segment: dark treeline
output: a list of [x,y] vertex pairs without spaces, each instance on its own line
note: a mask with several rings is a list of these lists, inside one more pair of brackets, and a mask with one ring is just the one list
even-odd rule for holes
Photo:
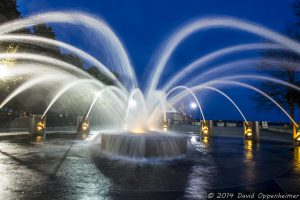
[[[74,65],[84,70],[97,79],[108,85],[112,85],[114,83],[99,71],[95,66],[86,66],[83,60],[76,55],[69,53],[64,53],[57,47],[51,47],[39,46],[31,44],[6,42],[0,42],[0,52],[24,52],[37,54],[50,56],[64,61]],[[45,91],[37,94],[41,88],[37,87],[29,90],[24,93],[19,95],[11,101],[4,107],[0,110],[2,120],[8,118],[7,113],[10,113],[10,119],[14,117],[11,113],[14,113],[41,114],[47,106],[44,98],[45,94]],[[19,12],[16,0],[0,0],[0,24],[2,24],[17,19],[22,18],[21,13]],[[2,101],[17,87],[26,80],[26,77],[15,77],[11,78],[2,78],[0,81],[0,101]],[[16,34],[30,34],[56,40],[56,34],[50,26],[45,24],[41,24],[36,26],[17,31]],[[11,63],[13,64],[6,67],[12,67],[15,62],[24,62],[20,60],[1,60],[4,64]],[[66,108],[63,114],[69,116],[68,112],[68,108]],[[73,103],[76,104],[76,102],[68,102],[65,106]],[[61,113],[52,113],[55,115],[61,115]]]
[[[295,85],[300,86],[300,75],[299,70],[297,70],[299,64],[296,65],[292,63],[299,63],[300,59],[299,54],[294,53],[290,51],[280,50],[268,50],[261,53],[264,58],[268,58],[281,60],[288,61],[288,64],[273,64],[262,62],[258,67],[259,71],[265,74],[274,78],[282,80]],[[279,85],[280,84],[269,82],[262,82],[259,86],[261,90],[266,92],[270,96],[288,111],[293,120],[295,117],[296,110],[300,108],[300,92],[294,89]],[[297,41],[300,41],[300,1],[296,0],[291,9],[293,9],[295,14],[295,20],[288,24],[284,34]],[[255,95],[254,99],[257,103],[257,108],[263,110],[274,109],[275,105],[271,101],[266,98],[259,95]]]

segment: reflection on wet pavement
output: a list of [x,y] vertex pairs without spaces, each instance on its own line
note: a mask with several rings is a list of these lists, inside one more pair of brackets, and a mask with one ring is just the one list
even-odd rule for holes
[[100,152],[99,145],[83,141],[73,135],[52,136],[46,139],[26,136],[2,137],[0,143],[0,193],[2,199],[202,199],[206,198],[207,192],[214,191],[242,191],[246,192],[257,191],[271,192],[284,191],[292,191],[296,192],[300,190],[299,180],[300,170],[300,150],[298,146],[291,150],[291,144],[281,142],[265,141],[256,142],[248,141],[238,138],[201,138],[197,135],[191,135],[189,139],[189,152],[185,157],[172,160],[159,161],[155,160],[141,160],[137,162],[109,158]]
[[296,147],[294,147],[294,155],[293,164],[293,168],[298,175],[300,175],[300,147],[298,146]]

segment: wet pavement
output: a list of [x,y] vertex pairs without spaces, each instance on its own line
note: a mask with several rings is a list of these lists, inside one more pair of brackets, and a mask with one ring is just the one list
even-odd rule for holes
[[28,135],[0,136],[0,193],[1,199],[206,199],[207,193],[224,191],[229,192],[300,192],[300,148],[292,148],[291,143],[262,140],[258,143],[245,141],[241,138],[219,137],[201,139],[198,135],[189,135],[189,150],[186,156],[172,160],[161,161],[157,160],[140,160],[136,162],[129,160],[109,158],[100,152],[99,144],[92,142],[83,141],[72,134],[52,134],[45,140]]

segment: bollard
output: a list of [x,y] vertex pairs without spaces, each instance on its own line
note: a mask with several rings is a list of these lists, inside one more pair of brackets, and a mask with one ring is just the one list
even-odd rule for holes
[[253,138],[253,134],[254,136],[253,131],[253,123],[249,121],[247,122],[243,122],[244,132],[244,139],[247,140],[252,140]]
[[293,127],[293,137],[294,145],[296,146],[300,146],[300,125],[299,123],[297,128],[294,124]]
[[260,122],[257,121],[253,122],[247,121],[249,122],[243,122],[244,132],[244,139],[247,140],[259,140],[260,136]]
[[168,122],[166,121],[164,121],[162,125],[163,132],[164,131],[168,131]]
[[86,119],[81,116],[78,116],[77,119],[77,132],[81,134],[85,137],[90,133],[90,122],[89,118]]
[[207,120],[203,121],[205,120],[201,120],[201,124],[200,129],[201,136],[206,137],[210,136],[211,135],[210,122]]
[[36,135],[40,135],[44,136],[46,132],[46,116],[42,117],[42,115],[30,115],[29,126],[29,133],[35,134]]

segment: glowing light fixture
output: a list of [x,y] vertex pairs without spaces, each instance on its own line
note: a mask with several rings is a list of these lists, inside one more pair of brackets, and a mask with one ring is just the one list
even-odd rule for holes
[[37,133],[43,133],[45,129],[45,123],[44,119],[41,118],[41,120],[40,118],[36,124],[36,129]]
[[298,124],[298,127],[296,129],[295,141],[298,143],[300,143],[300,128]]
[[145,133],[145,130],[141,128],[137,128],[129,131],[133,132],[131,133],[140,134]]
[[163,123],[162,127],[163,131],[167,131],[168,130],[168,126],[167,122],[163,122]]
[[197,108],[197,104],[194,102],[193,101],[190,105],[190,106],[192,109],[196,109]]
[[253,134],[252,125],[252,123],[250,122],[245,122],[244,125],[244,131],[245,139],[251,139]]
[[202,131],[203,134],[207,135],[209,131],[208,132],[208,127],[207,126],[203,126]]
[[88,136],[90,132],[90,123],[88,118],[84,118],[78,125],[78,129],[77,130],[79,134],[80,134],[82,139],[86,139]]
[[123,126],[123,129],[126,130],[128,129],[128,124],[125,122]]
[[9,75],[9,72],[5,65],[0,65],[0,78],[3,78]]
[[204,136],[203,138],[202,136],[202,141],[205,147],[208,147],[209,143],[209,137],[208,136]]
[[136,107],[137,106],[137,102],[133,99],[132,98],[129,102],[129,106],[132,107]]
[[247,136],[251,136],[252,134],[252,130],[250,129],[251,128],[247,129],[246,133],[247,131]]
[[43,141],[43,137],[41,136],[36,136],[36,142],[42,142]]
[[203,136],[208,136],[209,132],[209,130],[208,121],[202,121],[201,126],[201,132]]
[[81,126],[81,127],[84,132],[88,130],[89,129],[89,125],[88,121],[84,121]]

